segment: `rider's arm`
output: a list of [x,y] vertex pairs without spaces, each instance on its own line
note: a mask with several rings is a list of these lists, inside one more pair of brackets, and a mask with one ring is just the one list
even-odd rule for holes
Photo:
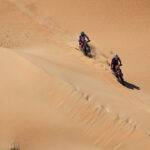
[[113,60],[112,58],[111,64],[111,68],[113,68]]
[[122,65],[120,57],[118,60],[120,63],[120,65]]
[[81,41],[81,37],[79,35],[79,41],[78,39],[79,43]]
[[86,34],[85,37],[86,37],[88,41],[90,41],[88,36]]

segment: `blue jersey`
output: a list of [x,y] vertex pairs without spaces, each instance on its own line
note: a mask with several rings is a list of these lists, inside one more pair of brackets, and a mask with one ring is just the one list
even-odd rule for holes
[[81,34],[79,37],[79,41],[83,42],[87,39],[89,42],[89,39],[87,35],[81,36]]

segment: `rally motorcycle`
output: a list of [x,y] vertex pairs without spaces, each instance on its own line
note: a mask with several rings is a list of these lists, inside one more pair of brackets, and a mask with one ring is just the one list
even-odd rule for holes
[[124,85],[125,85],[125,80],[124,82],[123,74],[120,68],[121,65],[117,65],[115,68],[115,72],[112,70],[113,73],[121,84]]
[[87,43],[91,41],[86,41],[86,39],[83,43],[83,47],[82,48],[80,44],[79,47],[81,51],[82,51],[85,56],[91,57],[91,50],[89,45],[87,45],[89,44]]

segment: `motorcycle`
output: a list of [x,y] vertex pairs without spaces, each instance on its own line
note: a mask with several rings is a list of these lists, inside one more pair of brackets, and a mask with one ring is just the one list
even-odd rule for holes
[[121,65],[117,65],[115,69],[116,71],[115,72],[112,70],[113,73],[121,84],[124,85],[125,85],[125,80],[124,82],[123,74],[120,68]]
[[79,46],[80,50],[82,51],[85,56],[91,57],[91,50],[89,44],[88,46],[88,42],[89,42],[91,41],[86,41],[86,39],[83,43],[82,48],[80,44]]

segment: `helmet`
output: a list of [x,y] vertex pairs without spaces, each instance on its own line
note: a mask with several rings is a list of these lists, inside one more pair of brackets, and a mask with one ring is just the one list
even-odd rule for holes
[[118,59],[119,58],[117,54],[113,56],[115,57],[113,58]]
[[85,35],[83,31],[81,32],[81,36],[84,36]]

